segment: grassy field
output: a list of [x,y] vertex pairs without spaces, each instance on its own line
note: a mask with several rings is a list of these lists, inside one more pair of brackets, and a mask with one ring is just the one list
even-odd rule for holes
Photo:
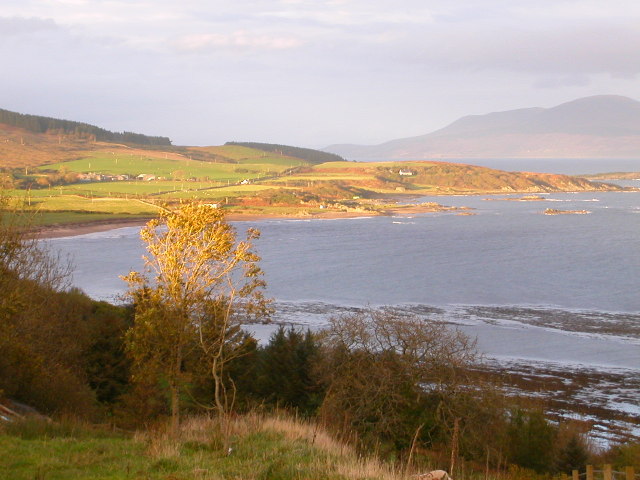
[[15,480],[131,480],[135,479],[166,480],[206,479],[281,480],[307,479],[324,480],[372,479],[391,480],[405,478],[377,461],[360,457],[349,447],[339,443],[317,426],[281,417],[265,417],[251,415],[235,418],[228,437],[221,435],[221,428],[216,421],[201,418],[186,420],[178,439],[172,439],[160,430],[133,434],[117,434],[70,424],[61,425],[32,422],[6,427],[4,432],[0,431],[0,478]]
[[[269,215],[283,215],[278,209],[287,208],[287,215],[306,216],[329,204],[337,211],[354,208],[353,201],[360,202],[405,194],[416,195],[526,193],[593,190],[586,181],[582,184],[567,177],[538,174],[506,172],[468,165],[429,161],[389,162],[331,162],[313,165],[299,159],[236,145],[204,147],[177,147],[166,151],[148,150],[117,145],[101,144],[93,151],[73,160],[40,166],[39,177],[45,177],[48,171],[65,172],[138,175],[143,174],[155,175],[160,180],[96,181],[10,192],[10,195],[25,199],[28,206],[44,212],[65,211],[76,214],[154,215],[155,207],[140,201],[169,203],[187,200],[221,203],[227,208],[250,214]],[[42,184],[44,179],[36,177],[31,177]],[[58,181],[51,175],[51,182]]]
[[64,212],[89,213],[97,213],[123,215],[153,215],[157,214],[158,209],[148,202],[135,199],[100,197],[88,197],[70,194],[44,195],[25,195],[25,192],[20,192],[21,195],[14,197],[22,204],[23,208],[37,212],[49,212],[53,211]]
[[154,195],[166,192],[196,190],[218,186],[225,185],[227,182],[205,182],[171,181],[153,181],[149,182],[135,181],[117,181],[113,182],[98,182],[82,183],[65,186],[63,189],[66,193],[91,194],[95,196],[108,196],[112,194],[123,195]]
[[73,224],[108,221],[111,222],[119,220],[127,220],[135,218],[146,219],[155,215],[153,214],[127,214],[80,212],[68,211],[60,211],[58,212],[40,212],[33,217],[32,224],[34,226]]
[[237,145],[223,145],[221,146],[197,147],[190,147],[189,150],[194,152],[203,151],[209,154],[218,155],[242,164],[263,164],[278,165],[288,167],[303,165],[308,163],[300,159],[284,155],[277,155],[273,153]]
[[[39,170],[49,170],[58,171],[65,169],[70,172],[108,174],[120,175],[125,174],[135,176],[143,174],[148,174],[166,178],[208,178],[212,180],[237,182],[244,179],[276,174],[292,166],[289,162],[281,163],[270,162],[266,159],[260,163],[243,162],[242,164],[203,162],[196,160],[127,154],[114,154],[99,152],[85,158],[42,166]],[[252,158],[251,162],[255,162]]]
[[216,199],[233,198],[241,196],[254,195],[258,193],[274,189],[273,186],[253,184],[247,185],[234,185],[226,187],[218,187],[201,190],[191,190],[177,191],[172,193],[160,194],[157,198],[168,200],[171,199],[192,199],[205,201],[211,199]]

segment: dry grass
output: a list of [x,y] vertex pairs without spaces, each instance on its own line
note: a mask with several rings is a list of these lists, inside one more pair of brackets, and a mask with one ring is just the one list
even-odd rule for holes
[[[194,471],[202,465],[213,456],[232,464],[245,473],[232,478],[278,478],[282,480],[308,478],[398,480],[408,478],[375,458],[359,456],[354,448],[337,440],[315,422],[297,419],[288,415],[265,415],[253,413],[243,416],[233,417],[226,423],[216,418],[202,416],[189,418],[182,423],[178,438],[172,437],[165,428],[157,428],[137,433],[133,439],[146,445],[145,454],[158,461],[168,461],[183,462],[184,451],[197,445],[198,451],[191,459]],[[211,477],[211,468],[199,470],[203,478],[231,478],[226,475]],[[245,465],[254,463],[260,467],[253,467],[254,473],[246,473],[252,470]]]
[[[386,464],[370,456],[359,455],[355,449],[335,439],[317,423],[282,414],[252,414],[231,417],[227,423],[214,417],[201,416],[184,419],[178,435],[172,436],[164,422],[132,436],[109,431],[104,434],[94,428],[62,425],[47,423],[21,425],[19,431],[0,431],[0,478],[30,480],[34,478],[92,480],[97,478],[112,479],[185,480],[189,479],[296,480],[308,479],[321,480],[416,480],[416,471],[404,471],[404,464]],[[483,472],[472,472],[463,467],[455,473],[456,480],[478,479],[489,480],[547,480],[522,470],[485,477]]]
[[374,478],[384,480],[396,480],[406,478],[391,467],[374,458],[359,456],[354,448],[333,438],[327,431],[316,422],[298,419],[285,415],[274,415],[270,416],[252,415],[244,418],[243,422],[249,421],[254,427],[266,432],[275,432],[281,434],[290,441],[301,441],[311,445],[326,455],[317,459],[318,465],[318,470],[333,468],[337,474],[345,478],[352,479]]

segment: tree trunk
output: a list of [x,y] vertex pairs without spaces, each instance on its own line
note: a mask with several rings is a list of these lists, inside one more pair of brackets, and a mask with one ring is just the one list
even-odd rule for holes
[[451,452],[450,471],[449,470],[450,475],[455,476],[454,470],[456,466],[456,462],[458,455],[458,450],[459,422],[460,418],[454,418],[454,426],[452,440]]
[[170,387],[171,417],[171,433],[173,437],[177,437],[178,433],[180,421],[180,378],[182,363],[182,348],[180,344],[177,347],[172,377],[169,382]]
[[170,428],[172,437],[176,437],[178,433],[180,417],[179,392],[178,386],[171,382],[170,387],[171,415],[171,419]]
[[212,366],[211,370],[214,383],[214,399],[218,413],[221,417],[227,413],[226,408],[226,402],[224,396],[224,386],[222,383],[223,379],[219,371],[218,358],[214,358],[212,362]]

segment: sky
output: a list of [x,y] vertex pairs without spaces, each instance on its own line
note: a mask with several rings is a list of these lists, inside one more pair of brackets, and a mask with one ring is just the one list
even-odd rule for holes
[[175,145],[218,145],[228,141],[257,141],[318,148],[337,143],[373,144],[434,131],[463,116],[528,107],[549,107],[589,95],[616,94],[640,100],[640,2],[633,0],[81,0],[2,0],[0,19],[0,108],[21,112],[85,122],[115,131],[128,131],[170,137]]

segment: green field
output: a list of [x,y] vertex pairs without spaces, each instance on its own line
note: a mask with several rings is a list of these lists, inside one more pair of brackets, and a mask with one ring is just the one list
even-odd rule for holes
[[134,181],[117,181],[115,182],[95,182],[74,184],[65,186],[62,190],[68,193],[75,193],[84,195],[107,196],[111,194],[126,195],[143,195],[143,196],[160,194],[164,192],[171,192],[193,190],[218,186],[227,184],[224,182],[199,182],[177,181],[152,181],[148,182]]
[[75,195],[53,195],[51,196],[43,196],[33,197],[29,200],[24,200],[24,206],[33,210],[41,212],[52,211],[84,212],[125,215],[157,215],[158,209],[148,203],[134,199],[99,197],[86,197]]
[[106,221],[127,220],[135,218],[147,219],[156,215],[152,213],[140,214],[127,214],[82,212],[66,211],[56,211],[52,212],[44,211],[37,214],[33,218],[31,225],[35,226],[46,225],[50,225],[71,224]]
[[39,170],[47,170],[60,171],[64,169],[71,172],[123,175],[137,176],[143,174],[148,174],[166,178],[208,178],[212,180],[237,182],[247,178],[251,179],[279,173],[292,166],[297,166],[291,159],[271,157],[250,159],[237,164],[205,162],[195,160],[162,158],[129,154],[113,154],[98,152],[91,156],[77,160],[41,166]]
[[175,439],[159,431],[140,432],[134,435],[122,434],[79,427],[59,427],[54,424],[44,427],[14,426],[4,433],[0,430],[0,478],[15,480],[193,480],[199,479],[291,480],[303,479],[332,480],[367,479],[398,480],[402,477],[393,473],[391,468],[371,459],[364,458],[348,446],[338,443],[322,430],[313,425],[282,418],[261,418],[249,416],[236,418],[231,428],[230,449],[225,447],[216,420],[196,419],[186,421],[179,438]]
[[179,191],[158,195],[156,198],[168,200],[169,199],[197,199],[201,200],[214,199],[219,199],[227,197],[234,197],[252,195],[262,191],[273,190],[273,186],[254,184],[247,185],[234,185],[227,187],[217,187],[204,190],[191,190]]
[[[185,147],[177,151],[165,152],[116,148],[111,151],[99,150],[81,159],[42,166],[38,175],[30,177],[33,185],[29,191],[13,191],[9,194],[25,199],[25,205],[44,211],[59,211],[137,215],[154,215],[155,208],[139,201],[172,203],[187,200],[221,203],[235,211],[279,215],[273,208],[288,208],[304,215],[323,204],[352,208],[355,201],[360,203],[390,195],[428,195],[520,192],[531,193],[546,191],[573,191],[590,190],[590,184],[583,185],[566,177],[503,172],[481,167],[443,162],[419,161],[397,162],[330,162],[312,165],[303,160],[237,145],[206,147]],[[50,171],[65,172],[138,175],[143,174],[155,175],[159,180],[85,181],[60,186],[37,188],[35,184],[59,183],[61,176],[51,175]],[[402,169],[411,171],[411,175],[399,175]]]
[[197,147],[192,147],[188,150],[209,152],[209,154],[218,155],[224,157],[242,164],[263,164],[278,165],[288,167],[303,165],[308,163],[300,159],[284,155],[277,155],[273,153],[247,147],[235,145],[223,145],[221,146]]

